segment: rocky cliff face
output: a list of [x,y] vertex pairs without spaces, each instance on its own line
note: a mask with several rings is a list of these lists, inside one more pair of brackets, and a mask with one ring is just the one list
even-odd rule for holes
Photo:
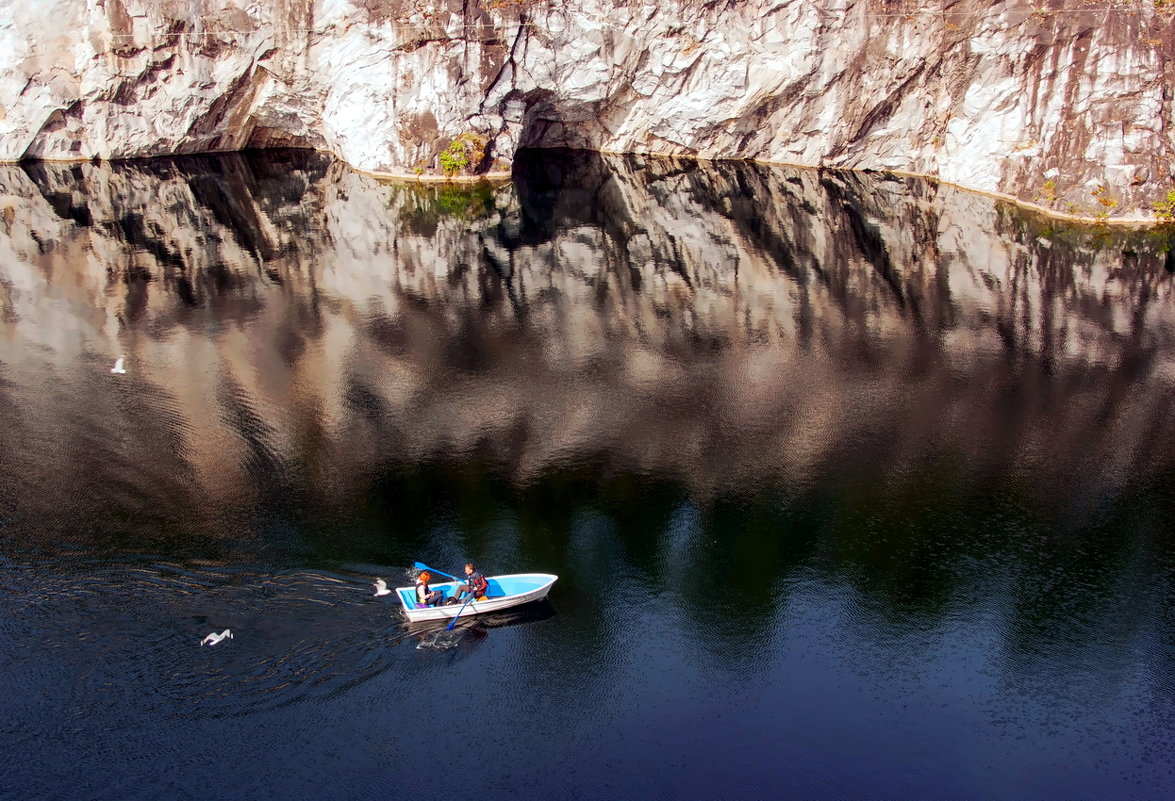
[[362,170],[408,174],[437,171],[443,151],[458,140],[458,158],[448,166],[470,172],[509,167],[520,146],[556,146],[913,172],[1082,216],[1145,219],[1175,185],[1175,28],[1167,0],[1114,0],[1093,7],[1084,2],[843,0],[668,0],[656,3],[615,0],[285,0],[263,4],[234,0],[7,0],[0,13],[0,159],[128,157],[287,145],[328,150]]

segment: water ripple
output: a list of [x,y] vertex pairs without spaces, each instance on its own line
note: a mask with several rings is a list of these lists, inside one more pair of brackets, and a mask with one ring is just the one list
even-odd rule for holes
[[[221,567],[157,564],[62,575],[37,571],[3,572],[5,596],[20,601],[5,606],[0,636],[8,645],[0,654],[1,665],[16,672],[38,666],[74,673],[77,690],[75,725],[90,717],[150,715],[199,716],[246,715],[340,693],[395,666],[395,645],[413,638],[398,607],[370,597],[369,580],[317,572],[255,573]],[[211,648],[198,646],[205,633],[231,627],[235,637]]]

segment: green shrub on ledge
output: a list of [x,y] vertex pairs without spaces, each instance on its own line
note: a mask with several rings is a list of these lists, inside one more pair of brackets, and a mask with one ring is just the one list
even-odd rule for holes
[[442,170],[447,176],[455,176],[466,172],[476,165],[484,154],[486,143],[485,139],[473,133],[468,132],[462,134],[455,139],[437,156]]
[[1175,222],[1175,189],[1168,191],[1165,200],[1161,200],[1154,203],[1152,208],[1158,220],[1165,222]]

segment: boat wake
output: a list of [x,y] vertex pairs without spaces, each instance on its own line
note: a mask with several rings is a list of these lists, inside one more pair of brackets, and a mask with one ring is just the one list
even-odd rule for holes
[[[369,574],[344,575],[313,571],[263,572],[221,567],[166,564],[97,565],[92,562],[47,570],[6,571],[0,610],[0,663],[16,685],[42,686],[49,668],[72,688],[71,714],[131,719],[143,713],[168,717],[238,717],[337,695],[389,671],[411,680],[420,667],[397,646],[411,642],[424,650],[450,650],[460,640],[461,632],[410,631],[399,610],[371,596]],[[197,646],[209,631],[232,630],[232,647],[202,648]]]

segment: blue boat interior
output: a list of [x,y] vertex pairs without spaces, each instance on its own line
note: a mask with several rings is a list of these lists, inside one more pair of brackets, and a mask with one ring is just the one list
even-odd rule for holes
[[[547,582],[547,578],[535,575],[522,575],[510,577],[488,579],[488,589],[486,596],[491,599],[521,594],[537,589]],[[409,608],[414,608],[416,602],[415,587],[399,590],[403,603]],[[451,598],[457,585],[454,581],[443,584],[434,583],[430,585],[431,589],[442,590],[446,599]]]

